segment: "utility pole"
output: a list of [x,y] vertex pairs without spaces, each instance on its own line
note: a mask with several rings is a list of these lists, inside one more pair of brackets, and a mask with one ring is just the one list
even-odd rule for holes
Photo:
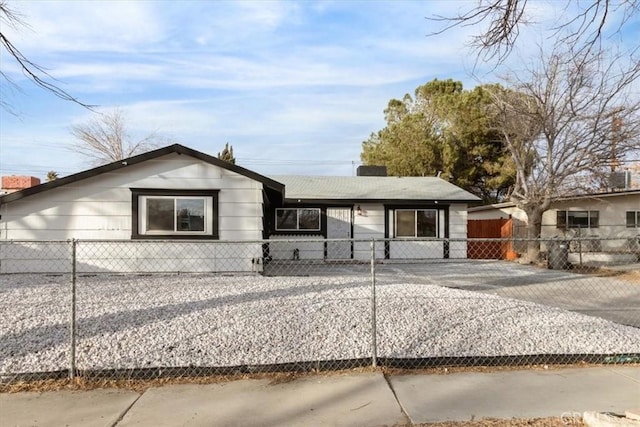
[[611,113],[612,120],[611,125],[612,138],[611,143],[611,153],[610,164],[611,172],[615,172],[616,169],[620,164],[617,158],[616,147],[621,129],[623,123],[621,118],[617,114],[625,109],[623,107],[619,107]]

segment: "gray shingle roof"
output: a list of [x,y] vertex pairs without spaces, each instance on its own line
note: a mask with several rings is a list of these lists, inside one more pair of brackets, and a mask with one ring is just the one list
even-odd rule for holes
[[389,177],[355,176],[342,177],[338,176],[305,176],[284,175],[269,177],[285,185],[285,199],[330,200],[437,200],[448,201],[464,201],[473,202],[481,200],[474,195],[446,181],[436,177]]

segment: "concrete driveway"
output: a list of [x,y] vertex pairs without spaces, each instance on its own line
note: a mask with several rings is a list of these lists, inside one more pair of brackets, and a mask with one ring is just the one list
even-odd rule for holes
[[[390,261],[386,260],[375,265],[376,283],[380,285],[387,283],[421,283],[492,294],[534,302],[602,318],[622,324],[640,328],[640,283],[617,279],[613,277],[601,277],[576,273],[569,270],[551,270],[539,267],[498,260],[432,260]],[[267,270],[266,275],[303,276],[352,275],[371,278],[371,264],[366,262],[339,261],[331,262],[299,260],[301,261],[286,261],[272,266]]]
[[420,264],[386,264],[377,269],[377,276],[381,282],[407,279],[413,282],[435,284],[451,288],[487,293],[539,303],[602,318],[626,325],[640,327],[640,283],[617,279],[613,277],[601,277],[577,273],[567,270],[553,270],[506,261],[490,260],[450,260],[452,261],[428,262]]

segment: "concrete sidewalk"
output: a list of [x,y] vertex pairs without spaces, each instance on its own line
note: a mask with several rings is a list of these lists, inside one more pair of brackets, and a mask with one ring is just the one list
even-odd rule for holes
[[110,389],[81,392],[66,391],[39,393],[0,394],[0,426],[314,426],[388,426],[451,420],[461,421],[486,417],[516,418],[573,416],[588,411],[623,413],[627,410],[640,407],[640,367],[605,367],[508,371],[488,373],[469,372],[438,375],[415,374],[384,377],[381,373],[349,374],[306,376],[289,382],[273,384],[268,380],[241,380],[225,383],[205,385],[172,385],[150,389],[143,393]]

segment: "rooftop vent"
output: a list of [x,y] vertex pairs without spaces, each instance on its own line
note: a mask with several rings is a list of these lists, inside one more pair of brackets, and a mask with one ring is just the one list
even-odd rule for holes
[[357,168],[357,176],[377,176],[382,177],[387,176],[387,170],[386,166],[378,166],[362,165]]

